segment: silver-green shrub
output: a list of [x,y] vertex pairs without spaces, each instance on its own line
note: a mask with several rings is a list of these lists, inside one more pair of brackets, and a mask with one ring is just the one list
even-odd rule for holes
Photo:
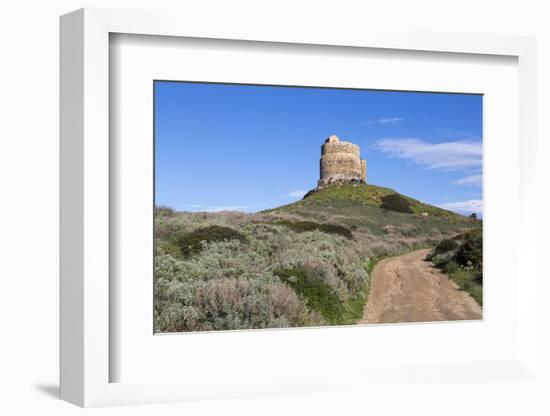
[[[313,326],[328,324],[327,320],[316,310],[309,307],[306,300],[296,293],[292,287],[280,279],[277,274],[280,270],[304,269],[321,281],[343,302],[362,296],[369,279],[367,268],[370,258],[381,255],[396,254],[427,243],[427,233],[422,233],[418,227],[400,224],[386,226],[375,236],[365,225],[354,226],[353,239],[316,230],[296,233],[280,223],[286,221],[313,220],[288,213],[269,213],[249,214],[228,212],[218,213],[195,213],[173,212],[165,209],[158,212],[155,219],[155,329],[159,332],[169,332]],[[174,233],[186,233],[209,226],[230,227],[247,238],[241,240],[202,242],[202,250],[188,257],[183,257],[174,243]],[[434,230],[432,236],[441,237],[439,230]],[[333,218],[332,223],[337,225],[338,218]],[[326,223],[331,223],[330,218],[325,218]]]

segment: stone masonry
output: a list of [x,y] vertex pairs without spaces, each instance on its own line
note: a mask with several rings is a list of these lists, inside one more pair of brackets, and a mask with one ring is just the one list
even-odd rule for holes
[[366,183],[366,160],[361,159],[359,146],[349,142],[341,141],[336,135],[332,135],[325,141],[321,147],[320,172],[320,178],[318,182],[318,187],[321,188],[327,185],[333,184],[356,183]]

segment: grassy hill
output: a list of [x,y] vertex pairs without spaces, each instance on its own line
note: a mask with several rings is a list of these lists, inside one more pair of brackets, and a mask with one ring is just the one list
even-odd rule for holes
[[361,318],[369,287],[369,274],[376,258],[399,254],[417,248],[435,246],[441,241],[481,226],[481,222],[431,206],[388,189],[371,184],[333,186],[311,192],[301,201],[254,214],[235,212],[208,213],[204,212],[177,212],[168,208],[156,208],[155,216],[155,330],[162,332],[311,326],[334,324],[353,324]]
[[328,205],[338,207],[347,207],[359,205],[365,205],[379,208],[383,207],[383,202],[384,198],[392,195],[399,195],[408,201],[414,214],[419,214],[426,213],[432,216],[439,216],[453,219],[461,216],[455,213],[423,203],[415,199],[400,194],[392,189],[368,184],[349,184],[333,186],[319,190],[311,190],[302,201],[298,202],[299,205],[306,206],[319,206]]
[[[300,201],[264,212],[275,214],[285,214],[315,221],[329,222],[346,226],[357,232],[366,232],[372,235],[382,236],[393,233],[401,233],[405,237],[413,235],[423,236],[428,244],[441,238],[441,234],[455,233],[477,226],[478,222],[450,211],[439,208],[398,193],[391,189],[368,184],[333,185],[320,190],[312,190]],[[392,206],[384,201],[394,196],[407,202],[410,212],[401,212],[394,210]]]

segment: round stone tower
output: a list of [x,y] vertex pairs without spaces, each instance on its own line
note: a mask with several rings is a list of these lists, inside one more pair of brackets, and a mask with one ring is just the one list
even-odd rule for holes
[[318,182],[318,187],[322,187],[331,184],[355,183],[366,182],[366,160],[361,160],[359,146],[349,142],[341,141],[335,134],[326,139],[321,148],[320,171],[320,179]]

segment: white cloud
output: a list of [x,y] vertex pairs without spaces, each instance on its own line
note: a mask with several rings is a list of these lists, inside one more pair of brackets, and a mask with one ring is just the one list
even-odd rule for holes
[[473,199],[471,200],[439,204],[438,207],[445,209],[462,214],[467,214],[475,213],[481,216],[483,212],[483,204],[481,199]]
[[387,124],[399,122],[403,119],[399,117],[390,117],[388,118],[381,118],[377,121],[381,124]]
[[400,138],[398,139],[388,138],[377,140],[373,148],[388,154],[392,157],[411,160],[418,164],[426,166],[431,169],[457,170],[466,168],[471,169],[480,169],[482,162],[482,146],[481,142],[464,140],[440,143],[431,143],[421,139],[413,138]]
[[390,124],[399,122],[403,120],[401,117],[385,117],[383,118],[373,119],[366,122],[366,124]]
[[307,192],[308,191],[300,190],[296,190],[287,194],[287,196],[294,198],[303,198],[303,197]]
[[462,178],[459,179],[453,182],[453,183],[457,185],[474,186],[481,186],[482,184],[482,175],[480,174],[475,174],[477,175],[472,175]]

